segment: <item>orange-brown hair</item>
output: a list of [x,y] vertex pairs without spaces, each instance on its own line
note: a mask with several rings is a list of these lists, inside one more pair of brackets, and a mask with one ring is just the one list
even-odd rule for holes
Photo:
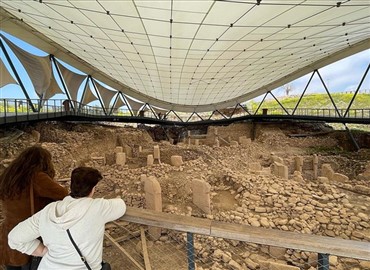
[[20,195],[22,191],[28,187],[33,176],[38,172],[43,172],[47,174],[53,179],[55,175],[55,170],[52,162],[52,158],[50,152],[40,146],[33,146],[28,148],[21,152],[17,158],[11,162],[11,163],[4,171],[0,176],[0,199],[12,199]]

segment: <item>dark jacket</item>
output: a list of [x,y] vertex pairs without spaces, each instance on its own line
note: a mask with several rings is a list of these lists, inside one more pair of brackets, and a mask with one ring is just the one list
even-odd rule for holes
[[[0,252],[0,265],[4,265],[19,266],[27,264],[29,262],[30,256],[11,249],[8,245],[8,233],[20,222],[31,216],[30,187],[24,189],[18,198],[3,200],[2,203],[2,209],[4,220],[1,226]],[[31,182],[33,183],[34,203],[34,208],[35,214],[49,203],[53,201],[60,200],[68,195],[68,191],[53,180],[45,173],[41,172],[35,174]]]

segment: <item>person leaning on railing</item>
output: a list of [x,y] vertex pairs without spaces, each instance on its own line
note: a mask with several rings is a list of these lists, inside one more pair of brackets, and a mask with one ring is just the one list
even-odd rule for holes
[[27,269],[31,257],[18,251],[11,249],[8,245],[8,234],[16,225],[44,207],[50,202],[61,199],[68,195],[68,191],[53,180],[55,173],[51,155],[49,151],[39,146],[33,146],[24,150],[4,171],[0,176],[0,199],[2,202],[4,220],[0,227],[1,231],[0,248],[0,265],[5,265],[7,270],[16,270]]
[[[74,246],[69,238],[67,229],[72,236],[74,241],[88,264],[92,270],[100,270],[102,266],[103,241],[105,228],[105,224],[111,221],[115,220],[124,215],[126,208],[124,201],[120,198],[110,199],[102,199],[104,198],[93,199],[95,188],[98,183],[102,178],[101,174],[98,170],[88,167],[78,167],[72,171],[71,180],[71,194],[61,201],[51,203],[42,210],[18,225],[9,233],[9,245],[13,248],[27,254],[31,254],[36,250],[40,251],[39,255],[43,255],[38,270],[61,269],[65,269],[74,270],[85,269],[85,265]],[[43,240],[43,244],[37,239],[40,235]]]

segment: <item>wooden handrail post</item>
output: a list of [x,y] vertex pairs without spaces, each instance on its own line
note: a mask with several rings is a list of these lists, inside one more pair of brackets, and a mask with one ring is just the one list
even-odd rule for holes
[[194,250],[194,246],[193,233],[189,232],[187,232],[187,245],[186,243],[187,248],[188,264],[188,269],[191,270],[195,270],[195,265]]
[[329,260],[329,254],[325,254],[319,253],[318,256],[318,268],[316,269],[321,270],[329,270],[329,265],[330,267]]

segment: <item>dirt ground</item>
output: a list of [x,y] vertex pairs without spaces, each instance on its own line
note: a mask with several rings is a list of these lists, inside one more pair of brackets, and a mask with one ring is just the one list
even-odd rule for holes
[[[77,165],[95,166],[104,174],[104,180],[98,185],[96,197],[110,198],[121,196],[131,207],[145,207],[143,184],[139,179],[142,174],[156,177],[162,188],[163,212],[207,218],[227,222],[336,237],[370,242],[370,227],[363,221],[337,225],[331,216],[331,223],[325,225],[312,218],[297,212],[300,207],[310,208],[317,197],[333,216],[340,215],[344,219],[360,214],[365,219],[370,216],[370,183],[368,175],[370,171],[370,148],[364,148],[356,152],[351,151],[348,140],[343,140],[343,134],[336,134],[330,127],[320,124],[266,124],[254,125],[247,123],[218,127],[210,127],[190,131],[190,138],[184,137],[184,129],[166,131],[176,144],[169,143],[165,135],[159,132],[154,136],[158,127],[135,128],[131,126],[115,126],[102,124],[55,123],[51,122],[0,131],[0,170],[4,168],[21,150],[37,142],[51,151],[57,172],[56,180],[67,186],[69,182],[65,180]],[[262,262],[273,261],[305,269],[314,269],[313,254],[286,249],[280,259],[267,247],[235,241],[195,236],[196,261],[197,269],[273,269]],[[163,230],[160,240],[154,240],[146,233],[150,261],[153,269],[187,269],[186,234]],[[106,230],[129,254],[139,264],[144,268],[139,225],[119,221],[108,225]],[[211,214],[206,214],[193,204],[191,185],[193,179],[203,180],[211,184]],[[312,164],[313,153],[319,155],[319,168],[324,164],[330,164],[333,170],[348,177],[344,182],[321,183],[314,179]],[[110,262],[114,269],[136,269],[134,263],[118,248],[106,239],[104,245],[104,259]],[[266,174],[251,169],[251,164],[259,163],[263,170],[270,172],[273,165],[272,155],[278,157],[288,169],[289,179],[283,180],[270,173]],[[339,258],[331,263],[334,269],[368,269],[366,263],[351,259]],[[153,154],[153,145],[160,145],[162,164],[147,165],[147,155]],[[127,161],[125,166],[115,164],[115,149],[119,145],[126,151]],[[295,163],[294,158],[298,156],[303,157],[302,181],[294,180]],[[170,161],[172,155],[181,155],[184,163],[179,167],[172,166]],[[230,146],[232,141],[239,141],[241,136],[253,139],[246,145]],[[301,196],[307,195],[308,199],[285,205],[284,202]],[[278,191],[274,197],[265,192],[264,188]],[[261,214],[255,210],[262,207],[270,210]],[[220,147],[215,147],[216,136],[220,142]],[[253,194],[257,200],[252,202]],[[284,219],[290,220],[285,225]]]

